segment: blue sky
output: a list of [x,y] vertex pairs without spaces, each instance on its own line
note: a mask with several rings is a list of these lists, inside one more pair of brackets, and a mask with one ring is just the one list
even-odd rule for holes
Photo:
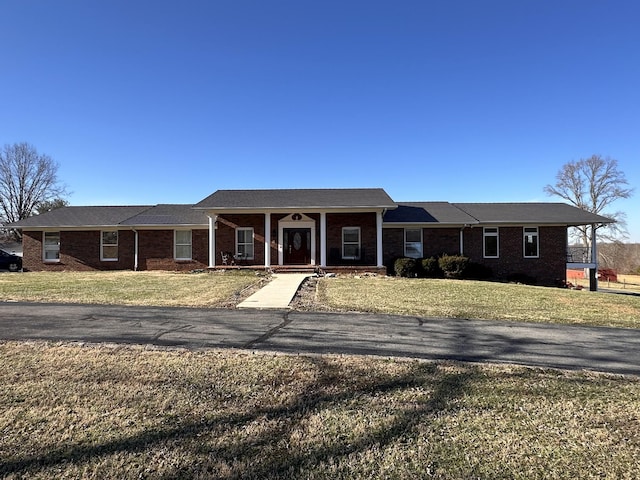
[[[615,158],[633,188],[640,185],[640,1],[596,0],[306,1],[242,1],[0,0],[0,59],[0,145],[26,141],[60,163],[59,177],[68,187],[72,205],[195,203],[218,189],[383,187],[395,201],[432,200],[467,202],[556,201],[543,192],[565,162],[598,154]],[[640,242],[640,191],[612,208],[626,212],[632,241]]]

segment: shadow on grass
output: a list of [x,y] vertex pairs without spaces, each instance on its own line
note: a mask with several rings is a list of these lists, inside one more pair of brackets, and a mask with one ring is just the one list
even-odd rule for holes
[[[209,478],[291,478],[309,475],[309,471],[319,464],[336,463],[349,456],[367,451],[373,448],[380,449],[414,433],[416,428],[439,413],[453,408],[452,401],[461,396],[476,374],[475,367],[465,367],[449,373],[436,364],[414,363],[403,375],[381,374],[371,376],[370,372],[350,370],[348,366],[334,364],[322,358],[308,358],[309,366],[319,372],[318,377],[285,405],[261,407],[249,412],[208,418],[197,421],[179,421],[175,426],[149,429],[141,433],[94,445],[70,444],[40,455],[5,460],[0,465],[0,474],[32,475],[45,473],[48,469],[63,470],[69,465],[88,464],[117,453],[130,454],[148,453],[152,459],[154,450],[181,449],[198,458],[197,466],[180,460],[171,469],[160,472],[154,478],[202,477]],[[305,432],[305,422],[326,409],[364,397],[378,397],[400,393],[409,394],[413,388],[431,391],[421,399],[400,402],[401,406],[386,414],[385,420],[356,437],[323,438],[304,449],[296,449],[290,444],[293,432]],[[229,441],[207,443],[211,435],[222,438],[230,432],[249,427],[255,422],[265,425],[257,435],[228,435]],[[120,476],[114,471],[112,476]]]

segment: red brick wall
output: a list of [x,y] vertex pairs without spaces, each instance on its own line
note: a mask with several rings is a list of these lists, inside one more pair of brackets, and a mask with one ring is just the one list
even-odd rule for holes
[[[376,265],[376,220],[375,213],[328,213],[326,217],[327,223],[327,257],[329,265],[341,265],[346,263],[368,265]],[[231,215],[225,214],[218,217],[216,233],[216,264],[221,265],[221,252],[235,253],[235,229],[239,227],[254,227],[254,260],[245,262],[254,265],[264,265],[264,214],[241,214]],[[359,260],[341,260],[342,240],[342,227],[357,226],[361,228],[361,246],[363,257]],[[270,261],[272,265],[278,265],[278,222],[289,214],[271,214],[271,234]],[[315,263],[320,264],[320,215],[316,213],[308,213],[300,212],[316,221],[316,254]]]
[[[376,214],[372,212],[367,212],[363,213],[329,213],[326,215],[327,229],[327,265],[333,265],[353,264],[372,265],[377,265],[376,246]],[[342,260],[342,227],[360,227],[361,245],[361,260]]]
[[567,231],[566,227],[539,227],[538,231],[539,239],[539,258],[525,258],[523,250],[523,227],[499,227],[499,258],[483,258],[483,228],[465,229],[465,245],[464,254],[473,261],[491,268],[494,278],[501,280],[510,280],[527,279],[541,285],[556,285],[566,277],[566,259]]
[[[119,230],[118,241],[118,261],[100,261],[100,231],[60,231],[60,262],[44,262],[42,258],[42,231],[29,231],[23,233],[23,265],[25,269],[33,271],[50,271],[73,270],[78,271],[101,270],[132,270],[134,266],[134,232],[130,230]],[[139,230],[139,270],[161,269],[166,270],[189,270],[208,267],[208,230],[204,230],[192,230],[192,261],[174,261],[173,256],[173,230]]]
[[154,270],[187,271],[198,269],[203,269],[208,267],[208,229],[200,229],[196,230],[192,230],[192,260],[174,260],[174,230],[138,230],[139,251],[138,264],[138,270]]
[[[541,285],[556,285],[565,278],[567,234],[565,227],[539,227],[539,258],[525,258],[523,251],[523,227],[500,227],[499,232],[499,258],[483,258],[483,228],[477,227],[464,229],[464,254],[473,262],[490,268],[496,280],[529,280]],[[423,229],[423,249],[424,257],[437,257],[443,254],[460,254],[459,229]],[[383,236],[384,263],[392,275],[394,259],[404,256],[404,232],[402,228],[384,228]]]

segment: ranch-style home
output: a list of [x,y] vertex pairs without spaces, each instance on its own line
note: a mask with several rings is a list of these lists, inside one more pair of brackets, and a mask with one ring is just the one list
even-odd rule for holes
[[396,202],[381,188],[359,189],[219,190],[194,205],[94,206],[69,206],[26,219],[7,226],[23,230],[23,267],[28,270],[185,270],[247,267],[280,270],[305,268],[327,271],[392,271],[394,260],[400,257],[422,258],[447,254],[461,254],[490,271],[494,279],[503,280],[525,277],[541,285],[556,285],[564,280],[567,268],[596,268],[595,243],[592,251],[568,250],[568,226],[609,224],[613,220],[561,203],[488,203]]

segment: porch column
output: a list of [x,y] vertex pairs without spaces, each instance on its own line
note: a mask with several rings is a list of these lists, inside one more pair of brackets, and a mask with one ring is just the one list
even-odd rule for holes
[[271,222],[270,213],[265,213],[265,224],[264,222],[265,233],[264,237],[265,241],[264,252],[264,265],[267,269],[270,265],[270,253],[271,231]]
[[320,215],[320,267],[325,268],[327,265],[327,241],[326,216],[326,212],[321,212]]
[[217,215],[209,215],[209,267],[212,268],[216,266],[215,257],[216,259],[215,252],[215,224],[217,219]]
[[592,243],[591,246],[591,262],[594,266],[590,270],[590,291],[597,291],[598,287],[598,257],[597,246],[596,231],[597,229],[595,224],[591,224],[591,231],[592,233],[591,238]]
[[382,212],[376,212],[376,237],[377,243],[376,247],[377,259],[377,266],[381,269],[383,266],[383,249],[382,232],[383,234],[382,225],[383,224],[382,217]]

